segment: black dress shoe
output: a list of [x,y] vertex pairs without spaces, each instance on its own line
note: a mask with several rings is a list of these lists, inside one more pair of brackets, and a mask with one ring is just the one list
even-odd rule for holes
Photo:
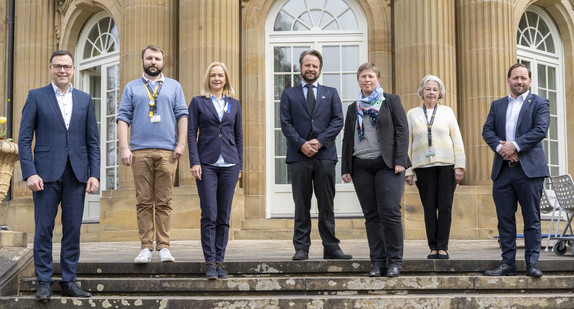
[[49,282],[38,282],[38,287],[37,291],[35,295],[35,299],[39,301],[48,302],[50,299],[52,294],[51,283]]
[[542,277],[543,275],[542,271],[541,271],[536,263],[532,264],[528,264],[527,266],[526,275],[531,277],[538,278]]
[[449,259],[449,255],[447,251],[446,254],[442,254],[438,253],[437,255],[437,259]]
[[386,273],[386,276],[389,277],[398,277],[400,274],[400,266],[396,265],[391,265]]
[[68,282],[68,283],[61,284],[61,296],[64,297],[91,297],[92,295],[91,293],[84,291],[77,286],[76,283],[72,282]]
[[339,249],[329,253],[324,253],[323,259],[352,259],[352,255],[347,254],[343,253],[341,249]]
[[438,259],[438,253],[433,254],[431,253],[427,255],[427,259]]
[[298,250],[292,258],[292,260],[307,260],[308,258],[308,252],[304,250],[300,249],[301,250]]
[[379,263],[373,263],[372,265],[372,269],[369,273],[368,276],[371,277],[381,277],[387,272],[387,268],[385,267],[381,267],[381,264]]
[[485,271],[484,274],[488,276],[515,276],[517,275],[516,270],[516,266],[514,265],[510,265],[502,263],[497,267],[497,268]]

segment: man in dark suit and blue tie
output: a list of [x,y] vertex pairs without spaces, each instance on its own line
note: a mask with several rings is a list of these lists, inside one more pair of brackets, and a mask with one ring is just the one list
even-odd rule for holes
[[517,203],[520,203],[524,224],[526,275],[537,278],[541,277],[542,273],[537,264],[539,258],[541,245],[540,204],[539,205],[544,178],[549,176],[542,140],[546,137],[550,121],[548,100],[529,92],[532,81],[531,72],[524,64],[518,63],[509,68],[507,82],[511,92],[508,96],[492,102],[489,114],[483,128],[483,139],[495,153],[491,177],[493,181],[493,198],[496,206],[498,221],[498,227],[502,252],[502,261],[497,268],[485,271],[486,276],[511,276],[516,275],[515,257],[516,253],[516,229],[515,214],[517,210]]
[[283,90],[280,102],[280,109],[281,129],[288,142],[286,161],[289,166],[295,209],[293,242],[296,252],[292,260],[307,260],[310,244],[311,221],[310,212],[313,189],[317,197],[319,217],[318,226],[324,249],[324,259],[351,259],[352,255],[344,254],[339,246],[339,240],[335,235],[334,212],[335,178],[335,166],[338,159],[335,138],[340,132],[343,125],[343,117],[341,101],[335,88],[319,85],[317,81],[320,75],[323,63],[322,56],[317,50],[311,50],[301,53],[299,61],[302,81],[299,85]]
[[[29,189],[33,191],[35,228],[34,247],[34,262],[37,275],[38,289],[35,298],[40,301],[48,301],[52,293],[51,289],[53,269],[52,252],[52,236],[59,204],[61,204],[62,237],[60,258],[62,277],[60,283],[62,296],[81,297],[90,297],[91,294],[80,289],[76,284],[76,274],[80,251],[80,234],[86,193],[94,193],[98,190],[100,173],[100,161],[99,132],[95,114],[95,109],[90,95],[72,87],[71,83],[75,69],[72,55],[67,51],[60,50],[53,53],[50,59],[50,72],[52,76],[52,83],[42,88],[30,90],[22,114],[19,133],[19,156],[23,177]],[[35,135],[35,146],[32,154],[32,142]]]

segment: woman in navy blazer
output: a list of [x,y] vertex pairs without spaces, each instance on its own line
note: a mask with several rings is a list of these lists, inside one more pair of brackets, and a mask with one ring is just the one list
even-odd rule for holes
[[193,98],[189,106],[188,144],[191,170],[192,175],[196,180],[200,200],[201,214],[201,240],[206,266],[206,275],[207,279],[227,278],[228,276],[223,264],[226,246],[228,241],[229,220],[231,207],[236,184],[241,175],[243,154],[243,138],[241,108],[238,100],[232,98],[234,91],[229,79],[229,75],[225,64],[217,61],[208,66],[200,95]]

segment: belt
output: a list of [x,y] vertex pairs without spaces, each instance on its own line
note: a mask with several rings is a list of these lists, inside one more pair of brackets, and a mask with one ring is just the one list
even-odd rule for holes
[[513,168],[514,167],[520,167],[521,165],[519,161],[515,162],[510,161],[508,160],[504,160],[503,163],[509,167]]

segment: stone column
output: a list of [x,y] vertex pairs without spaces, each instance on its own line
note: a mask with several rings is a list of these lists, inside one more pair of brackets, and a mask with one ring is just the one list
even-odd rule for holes
[[[52,53],[57,49],[55,27],[56,1],[44,1],[24,0],[15,2],[15,35],[13,102],[13,139],[18,141],[18,130],[23,108],[29,90],[45,86],[52,80],[49,71],[49,59]],[[10,218],[8,224],[11,230],[24,232],[34,235],[34,210],[31,191],[27,189],[26,182],[23,181],[19,162],[17,162],[14,169],[12,190],[13,198],[6,207],[6,212],[2,214],[6,218]]]
[[467,170],[465,174],[465,183],[479,185],[489,185],[493,154],[491,150],[482,139],[482,127],[486,119],[492,101],[509,93],[506,83],[506,76],[508,68],[516,61],[516,24],[513,17],[513,0],[464,0],[457,2],[456,9],[457,13],[458,47],[459,113],[458,118],[464,140],[467,163]]
[[401,98],[406,111],[422,103],[417,94],[420,82],[425,75],[430,74],[438,76],[445,83],[446,97],[441,100],[441,104],[450,106],[457,113],[457,86],[456,61],[454,0],[435,0],[431,1],[409,0],[397,0],[394,8],[395,16],[395,24],[396,92]]
[[[14,118],[14,128],[19,128],[22,110],[29,90],[45,86],[51,81],[49,70],[49,59],[52,53],[57,49],[55,29],[56,1],[41,1],[25,0],[16,2],[15,13],[15,54],[13,106]],[[27,190],[26,184],[22,179],[20,165],[16,164],[14,175],[13,195],[15,199],[24,197],[28,198],[32,197],[31,191]],[[16,142],[18,137],[18,131],[14,130],[13,135]],[[30,18],[34,16],[38,18]]]
[[[141,76],[143,71],[141,59],[141,52],[147,45],[156,44],[164,48],[166,62],[163,71],[166,77],[178,79],[178,48],[177,23],[178,17],[177,10],[179,1],[173,0],[121,0],[122,7],[121,11],[122,17],[119,25],[121,46],[120,51],[120,61],[121,65],[120,76],[122,90],[128,82]],[[134,188],[132,169],[120,164],[119,173],[119,189]]]
[[[232,0],[180,0],[180,35],[179,46],[180,60],[179,65],[180,79],[188,104],[193,97],[198,95],[204,81],[205,71],[209,64],[216,61],[226,63],[230,76],[230,80],[235,91],[235,97],[239,98],[240,83],[239,46],[240,29],[239,14],[240,1]],[[191,175],[187,156],[180,160],[179,180],[180,185],[196,185]],[[243,110],[243,118],[245,123],[245,110]]]

